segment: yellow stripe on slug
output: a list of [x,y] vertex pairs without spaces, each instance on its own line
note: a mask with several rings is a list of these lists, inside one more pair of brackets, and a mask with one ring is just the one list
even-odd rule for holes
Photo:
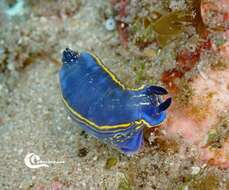
[[[79,119],[79,121],[99,131],[105,130],[109,130],[109,128],[113,132],[117,132],[124,130],[132,125],[133,124],[135,124],[138,125],[134,128],[139,129],[144,126],[141,124],[144,124],[149,128],[157,126],[162,124],[163,122],[157,125],[153,126],[149,124],[146,120],[142,119],[130,123],[126,123],[115,125],[104,125],[100,126],[91,121],[84,117],[70,106],[67,101],[63,96],[61,96],[65,106],[75,117]],[[128,88],[123,85],[118,79],[115,74],[110,71],[97,56],[91,53],[89,53],[95,60],[98,65],[110,76],[112,80],[124,90],[130,90],[135,91],[142,90],[144,87],[144,85],[138,88]],[[118,129],[114,131],[113,130],[113,129]]]
[[129,90],[136,91],[144,89],[145,86],[144,85],[138,88],[128,88],[124,86],[121,82],[112,71],[111,71],[105,66],[100,58],[95,55],[95,54],[87,52],[96,60],[96,62],[97,64],[102,67],[103,70],[111,77],[113,81],[117,84],[124,90]]
[[74,115],[79,118],[83,121],[84,121],[89,124],[93,127],[101,130],[102,129],[109,129],[122,128],[126,128],[130,126],[131,124],[132,123],[128,123],[116,125],[109,125],[99,126],[97,125],[93,122],[89,120],[84,117],[79,113],[72,108],[67,102],[62,95],[62,99],[65,105],[70,112]]
[[84,122],[84,124],[91,126],[91,127],[101,131],[101,130],[118,129],[115,131],[111,131],[114,132],[118,132],[123,130],[129,127],[133,124],[137,124],[136,129],[140,129],[142,127],[142,123],[143,124],[147,125],[147,127],[153,127],[150,124],[143,119],[129,123],[120,124],[116,125],[107,125],[99,126],[93,122],[84,117],[79,113],[72,108],[67,102],[62,95],[62,99],[64,103],[64,104],[69,111],[76,117],[80,119],[81,122]]

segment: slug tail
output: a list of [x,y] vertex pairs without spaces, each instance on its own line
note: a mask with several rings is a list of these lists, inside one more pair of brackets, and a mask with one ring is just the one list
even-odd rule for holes
[[77,51],[74,51],[68,48],[67,48],[63,51],[62,58],[62,62],[65,64],[75,63],[78,59],[80,55]]
[[124,142],[120,143],[119,143],[116,145],[122,152],[126,154],[131,155],[137,152],[138,152],[141,147],[143,143],[143,130],[138,131],[131,139],[130,139]]

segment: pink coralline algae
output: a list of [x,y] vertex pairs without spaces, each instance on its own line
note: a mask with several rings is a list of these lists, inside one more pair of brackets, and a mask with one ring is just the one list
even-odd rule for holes
[[[196,50],[191,52],[184,50],[177,55],[176,66],[173,70],[165,71],[162,76],[162,82],[170,88],[171,93],[173,93],[175,97],[180,91],[179,81],[181,81],[186,75],[186,81],[189,87],[192,91],[189,101],[185,105],[181,105],[178,99],[174,98],[174,103],[170,111],[170,116],[166,124],[167,125],[166,129],[168,137],[180,137],[185,142],[186,146],[193,148],[198,152],[199,158],[202,162],[217,166],[220,168],[229,168],[229,0],[201,0],[201,16],[205,25],[207,26],[208,33],[203,40],[204,42],[197,47]],[[188,75],[195,69],[197,74],[193,75]],[[205,68],[201,67],[202,62],[205,62]],[[209,58],[214,56],[214,59]],[[186,149],[181,148],[181,151]],[[205,55],[209,56],[204,58]]]
[[194,92],[195,92],[189,104],[181,109],[179,107],[177,102],[174,102],[174,109],[170,109],[170,118],[167,122],[167,134],[170,136],[178,135],[188,144],[197,148],[199,153],[199,159],[207,163],[218,166],[221,168],[229,168],[229,94],[229,68],[226,66],[229,64],[228,60],[229,56],[229,30],[222,34],[226,42],[219,46],[213,43],[212,46],[212,51],[222,56],[224,59],[225,68],[217,70],[213,69],[209,69],[205,72],[200,71],[200,75],[195,77],[190,84]]
[[201,3],[201,13],[203,21],[208,27],[217,29],[224,28],[228,29],[229,27],[229,0],[202,0]]

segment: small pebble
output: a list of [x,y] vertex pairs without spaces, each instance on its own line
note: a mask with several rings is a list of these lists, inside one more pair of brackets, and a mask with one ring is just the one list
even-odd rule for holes
[[79,149],[78,154],[79,157],[85,157],[88,153],[88,149],[84,147],[84,148]]
[[189,190],[188,186],[186,186],[182,189],[186,190]]
[[156,138],[155,134],[151,132],[149,137],[148,140],[149,144],[151,145],[155,142]]
[[8,63],[7,65],[7,69],[11,71],[15,70],[15,65],[12,63]]
[[193,175],[197,175],[200,171],[200,167],[196,166],[194,166],[191,168],[192,170],[191,174]]
[[0,48],[0,55],[1,57],[4,53],[5,51],[1,46]]
[[115,20],[111,17],[107,19],[105,23],[105,28],[109,31],[111,31],[115,29],[116,25],[116,24]]

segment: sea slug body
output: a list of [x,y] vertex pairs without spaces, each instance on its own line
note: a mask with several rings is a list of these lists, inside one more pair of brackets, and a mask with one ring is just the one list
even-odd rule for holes
[[77,122],[79,126],[89,134],[99,139],[108,144],[111,144],[122,152],[128,154],[136,153],[141,147],[143,139],[143,129],[145,126],[152,127],[159,125],[166,119],[166,109],[171,105],[171,97],[162,102],[161,95],[167,94],[167,92],[164,88],[157,86],[151,86],[135,89],[126,88],[117,78],[102,62],[98,57],[91,53],[85,52],[79,53],[67,48],[63,53],[62,60],[63,64],[59,74],[60,80],[60,87],[64,104],[72,119]]

